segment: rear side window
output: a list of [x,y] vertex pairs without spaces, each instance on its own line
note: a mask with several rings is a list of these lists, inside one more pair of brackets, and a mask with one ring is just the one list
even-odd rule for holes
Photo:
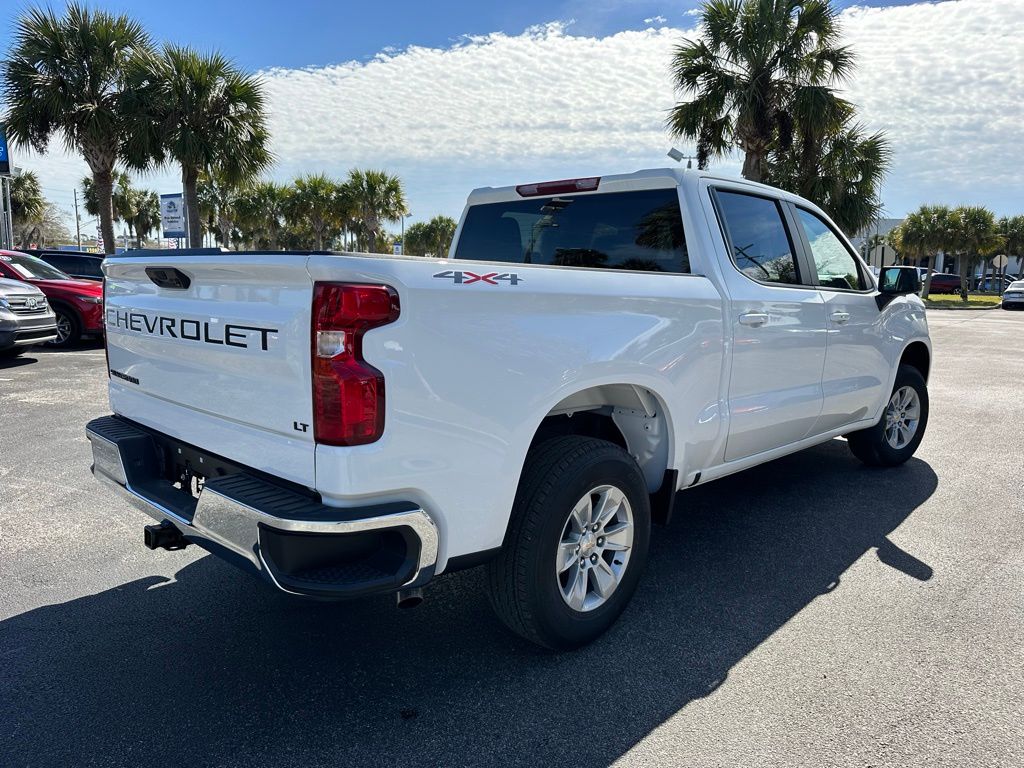
[[64,257],[69,259],[68,267],[62,269],[77,274],[100,278],[102,277],[101,260],[80,256],[73,256],[71,257]]
[[675,188],[577,196],[534,198],[473,206],[468,210],[454,258],[502,262],[676,273],[689,273],[690,269],[677,193]]
[[55,254],[42,254],[38,257],[53,266],[70,274],[75,271],[72,257]]
[[772,199],[717,189],[716,195],[718,206],[728,238],[734,262],[739,270],[752,279],[761,282],[791,284],[800,284],[800,278],[794,251],[777,202]]

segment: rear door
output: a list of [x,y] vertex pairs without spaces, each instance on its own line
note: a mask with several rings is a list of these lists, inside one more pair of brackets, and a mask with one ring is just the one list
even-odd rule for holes
[[151,258],[113,258],[106,261],[105,327],[108,345],[111,402],[115,412],[222,456],[311,485],[314,474],[310,356],[310,322],[312,283],[305,266],[306,257],[293,254],[226,254],[215,256],[175,256],[163,260]]
[[729,296],[729,317],[732,327],[732,363],[728,394],[730,423],[724,459],[732,461],[793,443],[809,435],[822,407],[821,376],[825,358],[825,311],[821,294],[803,280],[806,267],[801,264],[788,214],[779,200],[723,185],[712,190],[712,197],[731,260],[722,269]]
[[806,250],[811,267],[810,282],[816,283],[825,307],[827,331],[827,351],[822,379],[823,405],[820,418],[814,429],[814,433],[823,433],[868,417],[877,409],[892,370],[887,355],[887,335],[882,327],[883,312],[877,304],[875,287],[865,268],[845,241],[824,218],[807,208],[793,206],[792,210],[802,247]]

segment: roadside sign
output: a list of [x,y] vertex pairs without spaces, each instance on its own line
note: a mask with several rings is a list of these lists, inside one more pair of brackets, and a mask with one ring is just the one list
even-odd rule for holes
[[994,258],[992,262],[996,269],[1002,269],[1006,267],[1008,263],[1008,257],[1005,255],[999,255]]
[[400,242],[393,244],[393,255],[403,255],[403,244]]
[[11,176],[11,169],[9,149],[6,134],[6,127],[0,123],[0,176]]
[[161,224],[164,238],[180,238],[186,236],[184,214],[183,197],[181,193],[160,195]]

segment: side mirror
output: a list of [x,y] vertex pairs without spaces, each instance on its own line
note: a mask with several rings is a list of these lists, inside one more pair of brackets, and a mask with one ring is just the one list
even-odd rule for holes
[[881,268],[878,280],[879,295],[878,300],[879,308],[883,307],[897,296],[920,293],[921,287],[920,276],[917,267],[909,267],[894,266]]

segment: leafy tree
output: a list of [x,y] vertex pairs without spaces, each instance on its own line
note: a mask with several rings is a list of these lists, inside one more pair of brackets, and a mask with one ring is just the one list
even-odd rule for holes
[[457,222],[450,217],[439,215],[426,222],[417,222],[406,229],[403,250],[407,255],[446,257],[457,227]]
[[190,48],[167,45],[160,55],[138,56],[131,67],[126,111],[135,139],[129,148],[133,161],[141,163],[149,159],[162,163],[171,160],[181,165],[189,242],[198,245],[203,240],[198,189],[200,174],[215,174],[227,184],[242,186],[271,164],[263,87],[258,79],[243,72],[220,53],[202,54]]
[[384,222],[395,222],[408,213],[401,179],[384,171],[352,169],[345,184],[346,192],[350,199],[356,223],[362,231],[369,252],[377,251],[377,240]]
[[[743,177],[758,182],[764,178],[768,156],[774,147],[785,153],[792,148],[795,119],[800,118],[801,154],[814,152],[818,143],[849,119],[851,106],[837,97],[830,87],[843,82],[853,66],[853,56],[847,47],[840,46],[836,15],[827,0],[707,0],[701,8],[702,37],[676,47],[671,69],[677,89],[687,100],[676,104],[667,121],[673,135],[696,141],[699,166],[704,168],[710,158],[727,154],[734,144],[744,152]],[[812,167],[811,157],[804,160],[806,167]]]
[[150,50],[150,41],[140,24],[125,15],[116,15],[72,2],[60,17],[52,9],[28,8],[16,21],[12,48],[0,67],[3,83],[3,96],[8,108],[6,119],[9,138],[44,153],[52,137],[59,134],[67,150],[80,153],[88,164],[97,193],[97,209],[107,254],[114,252],[112,193],[114,165],[134,140],[125,120],[124,92],[129,60]]
[[283,207],[287,221],[294,234],[311,242],[316,250],[321,250],[330,245],[339,234],[348,217],[350,206],[347,189],[324,174],[309,174],[296,179]]

